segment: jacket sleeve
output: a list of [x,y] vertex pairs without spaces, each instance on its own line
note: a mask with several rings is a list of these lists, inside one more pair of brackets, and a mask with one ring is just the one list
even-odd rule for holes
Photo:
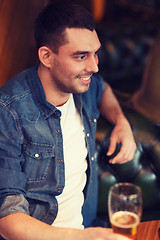
[[3,104],[0,104],[0,110],[1,114],[0,119],[0,218],[15,212],[21,212],[28,213],[28,204],[26,199],[25,201],[25,177],[21,169],[21,165],[24,161],[23,157],[21,153],[21,146],[22,138],[20,133],[17,128],[16,121],[17,121],[16,117],[12,111],[4,102]]

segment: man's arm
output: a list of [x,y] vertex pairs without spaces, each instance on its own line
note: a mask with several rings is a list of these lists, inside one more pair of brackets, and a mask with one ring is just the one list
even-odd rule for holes
[[40,221],[23,213],[15,213],[0,219],[0,235],[7,240],[73,240],[99,240],[97,239],[106,240],[127,240],[129,239],[121,235],[113,233],[114,232],[110,229],[104,228],[97,227],[99,228],[87,228],[83,230],[66,228],[59,228],[51,226]]
[[110,138],[110,144],[109,149],[107,153],[107,155],[112,155],[114,152],[116,148],[116,144],[120,143],[122,144],[120,152],[112,159],[111,158],[110,163],[124,163],[133,159],[134,154],[136,149],[136,145],[129,122],[128,121],[124,115],[120,106],[115,96],[112,91],[111,87],[107,83],[101,99],[99,110],[100,108],[100,113],[108,120],[115,125]]

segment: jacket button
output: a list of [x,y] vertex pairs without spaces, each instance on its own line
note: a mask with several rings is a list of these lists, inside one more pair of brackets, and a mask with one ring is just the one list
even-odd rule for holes
[[91,136],[89,135],[91,134],[87,133],[87,137]]
[[63,163],[63,160],[62,159],[58,160],[62,163]]
[[54,207],[57,208],[57,204],[55,202]]
[[60,192],[61,192],[61,188],[58,188],[57,191]]
[[59,134],[61,132],[59,130],[55,130],[57,131],[55,132]]
[[37,159],[39,156],[39,154],[37,153],[34,155]]

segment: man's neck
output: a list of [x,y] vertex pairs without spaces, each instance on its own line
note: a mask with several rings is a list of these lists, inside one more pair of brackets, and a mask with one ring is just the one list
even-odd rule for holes
[[70,96],[67,98],[68,99],[64,101],[63,99],[63,102],[61,98],[58,102],[58,99],[54,99],[52,100],[51,98],[51,100],[47,98],[46,99],[47,101],[56,107],[60,107],[64,105],[68,100]]
[[64,105],[68,100],[70,97],[71,93],[65,93],[59,92],[55,90],[50,77],[48,69],[44,68],[41,66],[39,66],[38,69],[38,75],[40,79],[46,98],[47,101],[56,107]]

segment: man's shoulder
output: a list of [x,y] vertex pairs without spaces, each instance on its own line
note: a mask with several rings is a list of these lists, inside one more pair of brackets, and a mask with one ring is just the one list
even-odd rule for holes
[[91,77],[91,81],[90,86],[88,91],[82,94],[82,101],[86,104],[88,101],[89,105],[98,105],[101,99],[101,97],[105,88],[106,84],[105,86],[105,81],[103,79],[100,74],[95,74]]
[[88,90],[92,89],[91,90],[93,89],[95,90],[99,89],[97,90],[102,89],[106,88],[105,87],[105,82],[101,75],[98,73],[94,74],[91,78],[92,80],[90,85],[90,89]]
[[99,92],[101,94],[104,90],[106,85],[104,84],[106,84],[104,80],[103,79],[100,74],[95,74],[91,77],[91,81],[90,86],[88,91],[83,94],[86,95],[91,95],[96,94],[96,96]]
[[27,69],[26,69],[7,81],[0,89],[0,101],[3,102],[9,102],[15,100],[13,99],[17,99],[30,92],[30,86],[29,82],[31,81],[31,78],[33,78],[36,71],[35,72],[35,67]]

